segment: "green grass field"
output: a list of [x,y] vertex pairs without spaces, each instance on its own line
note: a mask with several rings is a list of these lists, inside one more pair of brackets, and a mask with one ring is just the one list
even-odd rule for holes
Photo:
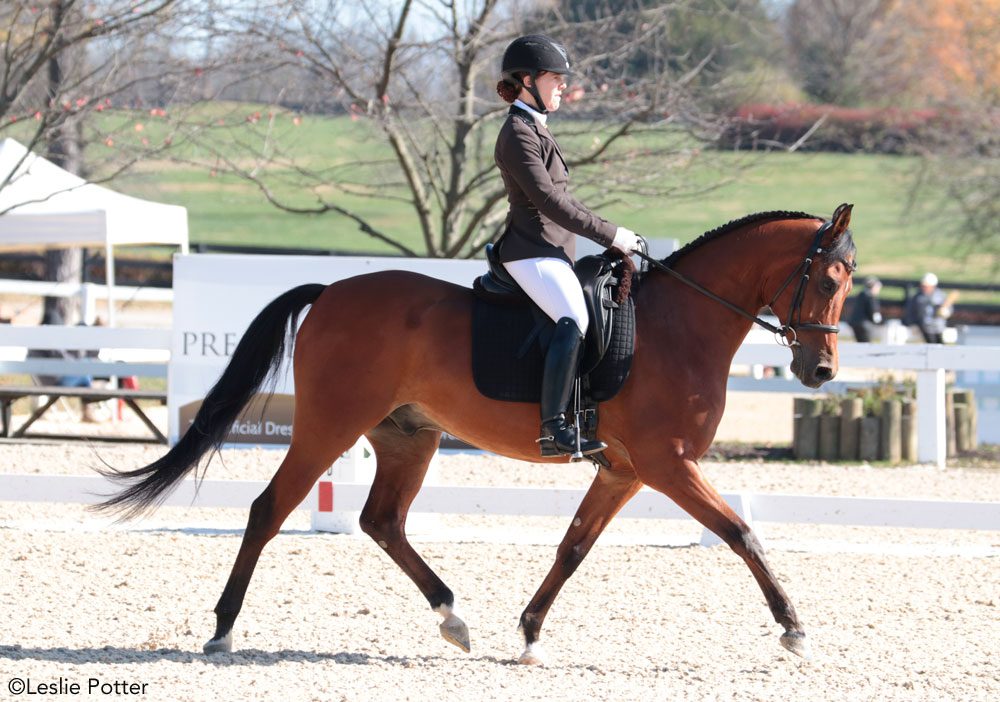
[[[829,216],[840,202],[855,203],[852,227],[859,250],[859,274],[917,278],[926,270],[934,270],[943,280],[996,282],[1000,277],[993,259],[968,255],[963,244],[921,216],[905,214],[917,159],[876,155],[785,153],[753,155],[708,152],[670,177],[701,188],[718,186],[698,196],[658,201],[648,198],[611,205],[600,213],[649,237],[673,237],[685,243],[709,229],[748,213],[769,210],[798,210]],[[153,161],[141,165],[113,185],[123,191],[188,207],[191,242],[330,249],[389,254],[393,249],[361,233],[353,222],[334,214],[315,216],[283,213],[267,203],[254,185],[231,176],[215,174],[209,166],[189,166],[167,161]],[[369,163],[392,159],[388,147],[371,135],[365,123],[342,118],[305,117],[294,129],[287,113],[275,121],[288,151],[314,167],[332,168],[351,162]],[[412,208],[407,203],[365,197],[341,196],[336,200],[417,250],[422,242]],[[207,156],[187,145],[180,155],[205,161]],[[145,134],[155,140],[159,127],[148,119]],[[749,160],[752,166],[742,173],[726,167]],[[239,121],[241,112],[229,106],[224,119]],[[593,202],[594,193],[582,188],[578,193],[583,200]],[[569,122],[554,125],[554,131],[578,129]],[[297,191],[297,204],[309,204],[308,195]],[[726,170],[739,174],[724,183]],[[565,146],[571,151],[574,139],[567,136]],[[398,173],[391,165],[384,173]]]

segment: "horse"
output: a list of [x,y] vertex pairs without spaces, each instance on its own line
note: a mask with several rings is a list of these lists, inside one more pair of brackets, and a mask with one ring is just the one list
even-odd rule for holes
[[[330,285],[308,284],[291,289],[270,302],[251,323],[185,435],[160,459],[134,470],[105,470],[123,488],[99,505],[129,519],[153,508],[210,453],[218,450],[235,418],[275,372],[293,343],[294,415],[290,446],[269,484],[252,504],[238,555],[216,608],[216,632],[204,646],[205,653],[232,651],[234,626],[261,551],[327,468],[364,434],[378,459],[375,474],[359,525],[410,578],[441,618],[438,629],[445,640],[469,652],[469,627],[456,615],[454,594],[409,543],[405,529],[407,514],[445,431],[483,450],[526,461],[541,462],[537,443],[538,405],[488,400],[475,389],[470,361],[472,290],[411,272],[385,271],[345,279]],[[702,475],[698,462],[711,444],[724,411],[730,363],[761,308],[768,306],[786,324],[772,328],[791,352],[791,371],[806,387],[815,388],[834,377],[838,369],[837,326],[843,305],[852,287],[856,248],[849,226],[852,205],[843,204],[829,220],[796,211],[752,214],[708,232],[649,269],[632,291],[637,309],[633,370],[618,395],[602,404],[599,434],[610,466],[599,468],[556,552],[555,562],[519,618],[525,646],[519,663],[545,664],[539,639],[545,617],[559,592],[620,508],[644,485],[663,493],[728,545],[748,566],[782,632],[779,643],[797,655],[809,657],[806,634],[794,607],[769,566],[758,538]],[[310,307],[296,333],[298,318]]]

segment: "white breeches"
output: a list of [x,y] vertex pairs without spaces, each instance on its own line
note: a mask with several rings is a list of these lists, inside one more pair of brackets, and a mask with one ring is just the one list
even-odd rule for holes
[[588,326],[588,315],[582,289],[578,279],[570,265],[562,259],[549,257],[532,258],[503,263],[504,267],[530,298],[555,322],[565,317],[573,319],[579,327],[581,334],[585,334]]

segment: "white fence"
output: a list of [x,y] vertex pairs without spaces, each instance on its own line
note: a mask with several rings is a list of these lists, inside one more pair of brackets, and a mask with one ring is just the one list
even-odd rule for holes
[[[946,455],[945,371],[1000,371],[1000,347],[915,344],[896,346],[873,344],[844,344],[839,346],[840,368],[875,369],[915,371],[917,400],[918,460],[944,467]],[[741,364],[784,365],[788,363],[790,352],[774,344],[745,344],[737,350],[734,363]],[[798,381],[789,381],[789,392],[801,392],[802,388]]]
[[[166,376],[171,344],[171,330],[92,327],[1,326],[0,331],[0,373]],[[944,467],[946,450],[945,421],[945,371],[1000,371],[1000,347],[913,344],[902,346],[845,343],[840,345],[840,368],[900,370],[914,371],[917,377],[918,429],[918,460]],[[774,343],[747,343],[738,348],[733,364],[785,366],[791,358],[789,350]],[[56,349],[105,349],[101,359],[64,360],[23,358],[25,348]],[[809,391],[794,379],[769,381],[772,391],[778,384],[787,393],[801,393]],[[737,389],[756,389],[755,385],[741,384]]]
[[[1000,530],[1000,503],[890,499],[769,494],[724,493],[723,497],[747,522],[796,523],[941,529]],[[571,517],[587,492],[581,489],[459,486],[428,485],[423,487],[412,505],[413,513]],[[100,477],[53,475],[0,475],[0,500],[93,504],[116,491],[112,484]],[[224,507],[246,509],[267,485],[265,481],[205,480],[196,487],[195,480],[187,479],[163,503],[170,506]],[[362,509],[371,486],[366,483],[335,483],[321,480],[299,507],[317,513],[333,511],[355,513]],[[691,519],[677,505],[658,492],[643,488],[619,513],[621,518],[642,519]],[[719,543],[716,538],[706,532],[701,541],[704,546]]]
[[173,302],[173,290],[169,288],[118,286],[110,287],[102,284],[86,283],[39,281],[28,281],[8,279],[0,279],[0,294],[24,296],[78,298],[82,319],[88,324],[93,324],[97,314],[97,301],[104,300],[108,305],[112,295],[116,305],[136,301],[164,303],[168,304]]
[[[171,346],[171,331],[155,329],[123,329],[100,327],[44,327],[0,326],[0,373],[14,373],[56,375],[166,376]],[[1000,371],[1000,347],[910,344],[906,345],[860,344],[845,343],[840,345],[840,367],[846,369],[874,369],[915,371],[917,378],[918,430],[918,460],[941,466],[945,465],[945,371],[972,371],[989,375]],[[769,336],[755,329],[737,352],[734,364],[788,366],[790,351],[769,341]],[[91,297],[107,293],[105,286],[0,280],[0,293],[74,295],[83,293]],[[729,390],[767,390],[794,393],[812,392],[793,379],[760,381],[748,378],[730,377]],[[25,359],[26,348],[53,349],[103,349],[100,359],[75,360]],[[164,301],[172,299],[173,291],[148,288],[119,288],[116,297]],[[843,390],[847,383],[832,382],[819,392]],[[768,338],[763,344],[753,342]]]
[[[172,335],[171,329],[148,329],[50,325],[38,326],[20,326],[2,325],[0,329],[0,374],[55,375],[69,375],[167,377]],[[28,358],[26,354],[28,348],[58,350],[99,350],[98,358],[63,359]]]

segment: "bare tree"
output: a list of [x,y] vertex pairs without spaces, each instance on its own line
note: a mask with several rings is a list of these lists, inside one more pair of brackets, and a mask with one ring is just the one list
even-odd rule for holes
[[[174,0],[147,0],[140,2],[98,3],[89,7],[74,0],[51,0],[46,3],[12,0],[0,8],[0,28],[4,38],[0,60],[0,136],[15,135],[26,141],[28,148],[42,150],[56,164],[77,175],[85,175],[83,121],[87,113],[102,104],[107,95],[107,79],[113,72],[113,63],[102,61],[94,46],[148,26],[164,16]],[[47,277],[52,280],[80,280],[83,262],[80,249],[52,249],[46,252]],[[45,298],[45,315],[66,322],[73,322],[72,305],[65,298]],[[0,188],[4,187],[18,171],[16,167],[0,175]]]
[[[144,159],[177,146],[193,128],[193,124],[207,120],[197,101],[215,96],[204,88],[215,67],[211,56],[199,55],[197,49],[210,40],[215,0],[89,0],[51,0],[45,1],[9,0],[0,5],[0,138],[12,136],[71,172],[97,182],[110,181]],[[46,252],[48,278],[55,280],[80,280],[83,262],[80,250],[61,249]],[[46,309],[70,323],[74,317],[64,300],[46,300]],[[0,190],[19,172],[18,165],[0,175]],[[145,129],[149,121],[156,121],[155,137]]]
[[911,146],[921,155],[906,210],[911,221],[934,236],[945,237],[954,243],[955,255],[974,256],[1000,273],[1000,142],[1000,104],[996,95],[983,94],[951,106],[946,112],[947,118],[938,121],[922,142]]
[[875,103],[917,108],[930,119],[907,140],[907,148],[921,156],[908,208],[911,218],[937,235],[946,236],[957,244],[955,250],[992,260],[994,267],[1000,270],[1000,229],[997,225],[1000,204],[1000,59],[1000,0],[897,0],[883,5],[872,0],[808,0],[812,2],[866,8],[878,16],[864,26],[864,38],[855,43],[855,63],[865,63],[865,70],[854,75],[864,77],[865,97]]
[[109,0],[85,3],[78,0],[51,0],[47,2],[31,2],[27,0],[9,0],[0,8],[0,136],[15,134],[31,148],[48,142],[52,133],[66,123],[103,108],[107,100],[128,88],[130,83],[121,81],[124,52],[130,38],[147,36],[171,18],[170,11],[177,0]]
[[[545,31],[567,42],[580,72],[579,82],[568,90],[557,133],[569,153],[575,188],[588,191],[596,208],[635,197],[676,193],[690,187],[674,174],[720,135],[723,123],[707,98],[715,86],[698,81],[713,55],[711,48],[698,52],[670,44],[669,10],[679,3],[646,8],[637,3],[629,8],[627,23],[620,12],[599,14],[584,22],[573,22],[528,6],[485,0],[408,0],[386,5],[294,0],[276,5],[261,2],[232,15],[238,45],[261,47],[255,64],[261,76],[283,76],[285,88],[274,102],[310,111],[347,115],[371,127],[373,157],[327,164],[295,155],[289,138],[266,110],[254,133],[204,134],[200,144],[212,152],[210,168],[224,168],[254,182],[269,201],[286,211],[307,214],[335,213],[355,223],[364,233],[403,254],[450,257],[474,255],[503,229],[505,194],[493,162],[493,141],[507,107],[495,95],[501,54],[509,41],[545,17]],[[346,195],[407,203],[420,230],[420,244],[385,229],[343,203]],[[648,69],[636,74],[629,59],[641,53]]]
[[788,9],[785,20],[787,40],[794,70],[805,92],[815,99],[832,104],[855,104],[878,95],[872,88],[872,82],[880,82],[883,71],[895,58],[880,45],[880,51],[875,51],[870,39],[873,32],[879,28],[881,20],[891,11],[897,0],[794,0]]

